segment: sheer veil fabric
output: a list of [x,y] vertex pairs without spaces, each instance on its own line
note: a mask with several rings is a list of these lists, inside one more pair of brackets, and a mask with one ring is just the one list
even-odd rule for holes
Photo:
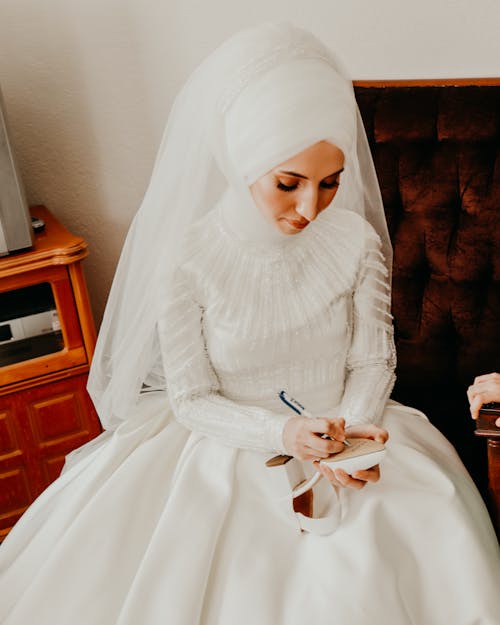
[[272,168],[319,140],[330,140],[343,150],[346,164],[340,189],[334,201],[336,205],[361,215],[372,225],[380,238],[387,268],[390,274],[392,252],[378,185],[365,133],[351,85],[340,63],[326,47],[311,34],[288,23],[273,22],[237,34],[219,47],[197,68],[177,97],[168,120],[150,183],[141,206],[130,228],[117,269],[101,327],[87,387],[106,429],[113,429],[126,418],[137,401],[143,385],[165,386],[157,333],[158,320],[163,316],[173,271],[181,255],[186,232],[215,205],[221,194],[225,194],[228,220],[241,238],[252,237],[264,243],[276,240],[280,235],[259,216],[247,186]]
[[[212,54],[193,74],[174,104],[148,191],[128,235],[101,329],[89,387],[107,431],[67,456],[64,471],[25,512],[0,548],[0,624],[5,625],[298,625],[309,622],[319,625],[498,625],[500,564],[494,532],[483,502],[451,445],[419,411],[390,401],[395,363],[389,288],[391,253],[377,181],[351,85],[337,61],[311,34],[284,23],[272,23],[237,34]],[[313,512],[307,527],[293,508],[291,487],[265,461],[283,450],[283,430],[291,415],[277,395],[283,388],[301,401],[314,416],[344,416],[347,424],[365,430],[378,424],[390,433],[379,481],[362,489],[337,488],[324,479],[314,487]],[[260,216],[248,189],[253,180],[318,140],[331,141],[345,152],[345,167],[334,202],[297,235],[283,235]],[[310,462],[303,462],[305,477],[315,472]]]

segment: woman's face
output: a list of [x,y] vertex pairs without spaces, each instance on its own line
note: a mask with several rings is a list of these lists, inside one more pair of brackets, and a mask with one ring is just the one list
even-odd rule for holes
[[297,234],[318,216],[332,201],[338,189],[345,156],[341,150],[327,141],[320,141],[270,171],[250,186],[250,191],[257,206],[267,220],[284,234]]

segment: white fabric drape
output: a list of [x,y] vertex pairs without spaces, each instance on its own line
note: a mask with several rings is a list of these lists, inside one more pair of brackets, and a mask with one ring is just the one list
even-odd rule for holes
[[[420,412],[389,402],[379,415],[378,405],[385,402],[385,385],[373,385],[374,377],[392,373],[390,335],[381,340],[369,288],[371,275],[360,240],[377,241],[358,215],[341,210],[323,213],[321,232],[309,231],[286,255],[281,245],[261,249],[234,237],[216,209],[192,230],[177,276],[179,293],[167,310],[168,326],[161,336],[167,355],[165,362],[176,412],[168,411],[164,391],[143,394],[126,421],[73,454],[63,475],[43,493],[16,525],[0,549],[0,622],[4,625],[235,625],[329,625],[340,623],[363,625],[497,625],[500,612],[498,546],[483,503],[453,448]],[[359,491],[345,488],[337,497],[325,479],[314,489],[315,506],[325,513],[340,511],[338,529],[326,536],[300,532],[290,506],[286,512],[272,472],[264,463],[273,453],[280,418],[286,417],[275,389],[289,387],[314,414],[334,415],[345,398],[353,419],[369,416],[391,432],[379,482]],[[363,369],[365,376],[349,389],[343,385],[346,361],[351,375]],[[285,285],[291,280],[300,285],[299,296]],[[304,280],[311,270],[315,280]],[[312,302],[300,310],[300,302]]]
[[[242,228],[261,240],[274,240],[276,236],[259,215],[248,191],[248,178],[264,173],[266,169],[320,139],[335,140],[342,144],[347,166],[334,204],[362,215],[374,228],[381,239],[385,265],[390,273],[392,254],[378,185],[365,134],[350,82],[345,76],[339,63],[325,46],[309,33],[286,23],[271,23],[240,33],[227,41],[205,60],[189,79],[177,98],[169,118],[149,187],[127,237],[113,284],[98,339],[88,386],[104,427],[114,429],[134,408],[144,383],[165,387],[157,332],[158,322],[164,314],[174,269],[182,255],[187,230],[212,208],[226,188],[238,199],[233,205]],[[282,114],[283,92],[289,102],[296,103],[268,143],[261,143],[258,150],[239,139],[239,126],[232,123],[251,109],[254,119],[253,127],[261,127],[269,138],[275,119]],[[259,105],[252,90],[255,85],[265,87],[265,95]],[[250,173],[243,158],[243,150],[252,161]],[[312,97],[304,98],[304,83]]]
[[[498,625],[500,568],[496,539],[483,502],[452,447],[419,411],[387,401],[394,378],[394,348],[390,315],[390,248],[375,172],[350,85],[331,55],[313,36],[286,24],[270,24],[238,34],[209,57],[190,79],[174,104],[148,191],[127,238],[100,333],[89,386],[107,432],[69,456],[63,474],[29,508],[0,547],[0,624],[5,625],[257,625],[379,625]],[[338,497],[324,479],[314,491],[315,511],[337,523],[327,535],[300,531],[288,491],[286,503],[265,461],[282,447],[282,429],[288,417],[277,395],[287,389],[318,416],[344,416],[349,423],[379,423],[391,432],[379,482],[361,490],[339,489]],[[247,183],[272,164],[319,139],[341,142],[346,164],[336,200],[299,234],[290,237],[270,230],[251,201]],[[237,131],[244,118],[260,129],[277,128],[272,141],[253,144]],[[279,126],[280,93],[297,105]],[[143,383],[157,384],[161,389],[141,393]],[[308,103],[300,86],[305,83],[314,97]],[[266,86],[257,103],[251,87]],[[339,109],[330,110],[337,95]]]

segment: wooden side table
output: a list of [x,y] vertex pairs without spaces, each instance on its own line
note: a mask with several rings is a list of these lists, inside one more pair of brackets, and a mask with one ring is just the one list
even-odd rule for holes
[[67,231],[44,206],[36,206],[31,209],[32,214],[43,219],[46,225],[45,230],[35,236],[35,246],[28,251],[0,258],[0,540],[4,537],[28,506],[59,474],[66,454],[101,433],[100,423],[85,387],[96,338],[95,329],[81,263],[88,254],[85,241]]
[[499,404],[493,408],[484,407],[480,410],[476,425],[475,435],[486,438],[487,447],[488,469],[488,487],[490,498],[490,511],[498,533],[500,538],[500,428],[496,426],[495,422],[500,417]]

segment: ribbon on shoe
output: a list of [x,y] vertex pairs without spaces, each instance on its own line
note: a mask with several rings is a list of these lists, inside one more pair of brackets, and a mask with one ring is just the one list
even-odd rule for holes
[[308,479],[305,473],[303,463],[297,459],[289,456],[277,456],[266,462],[266,466],[272,469],[272,481],[277,496],[275,500],[280,504],[288,517],[293,516],[297,523],[299,530],[323,536],[333,533],[339,525],[341,518],[341,504],[338,491],[326,480],[322,480],[315,492],[317,497],[313,497],[313,516],[307,516],[300,512],[295,512],[293,503],[294,499],[305,493],[316,485],[322,476],[317,472]]
[[[379,464],[383,459],[386,453],[386,448],[382,443],[370,439],[348,438],[349,445],[341,452],[334,454],[320,461],[332,469],[341,468],[351,475],[355,471],[368,469]],[[305,476],[302,463],[291,456],[283,455],[278,455],[267,461],[265,465],[277,472],[277,480],[281,479],[284,483],[282,488],[288,488],[288,496],[284,498],[292,501],[314,487],[321,480],[322,474],[318,472],[314,473],[308,480]],[[299,521],[300,528],[321,535],[332,533],[340,521],[341,516],[339,491],[335,487],[338,503],[327,515],[308,517],[299,512],[295,513]],[[330,496],[326,495],[326,500],[331,502],[331,488]],[[325,479],[319,485],[324,487]],[[313,504],[318,498],[313,498]]]

